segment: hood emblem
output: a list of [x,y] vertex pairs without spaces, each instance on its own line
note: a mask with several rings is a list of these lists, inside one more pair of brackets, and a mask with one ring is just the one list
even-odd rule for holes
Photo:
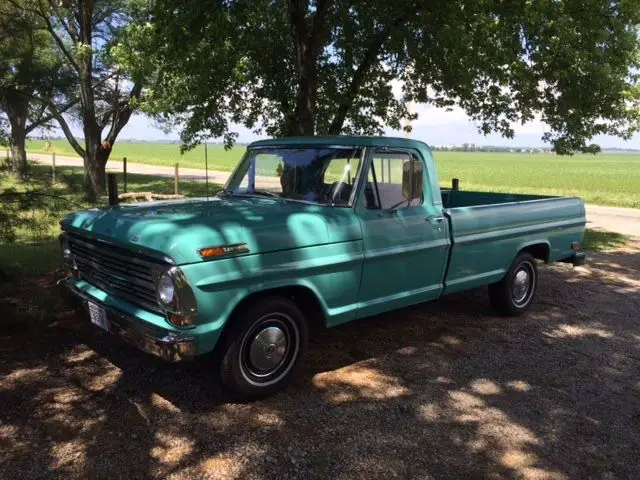
[[131,239],[132,242],[137,242],[139,241],[139,237],[137,236],[133,236]]

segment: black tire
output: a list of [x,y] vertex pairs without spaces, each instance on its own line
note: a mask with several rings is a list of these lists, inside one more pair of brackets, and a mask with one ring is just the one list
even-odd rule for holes
[[517,316],[522,314],[528,309],[532,302],[536,292],[538,283],[538,272],[535,258],[529,252],[522,252],[516,258],[502,280],[496,283],[489,285],[489,296],[491,304],[501,315],[508,316]]
[[295,303],[283,297],[264,297],[240,311],[236,317],[230,320],[234,322],[224,345],[220,372],[223,385],[230,390],[245,398],[260,398],[274,393],[283,389],[292,377],[306,350],[308,342],[308,328],[306,319]]

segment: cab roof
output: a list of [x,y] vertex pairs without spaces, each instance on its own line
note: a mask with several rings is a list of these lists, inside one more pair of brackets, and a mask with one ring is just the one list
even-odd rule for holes
[[276,138],[256,141],[249,144],[247,148],[266,147],[309,146],[353,146],[376,147],[405,148],[416,149],[429,149],[428,145],[421,141],[407,138],[397,137],[375,136],[357,136],[335,135],[333,136],[305,136]]

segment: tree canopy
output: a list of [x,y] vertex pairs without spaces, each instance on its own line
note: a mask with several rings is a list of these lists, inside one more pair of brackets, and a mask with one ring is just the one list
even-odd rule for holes
[[[536,0],[517,2],[490,0],[382,0],[368,3],[336,0],[156,0],[153,21],[128,29],[126,48],[119,49],[119,59],[133,71],[153,77],[152,86],[142,107],[157,118],[182,127],[182,139],[187,148],[207,137],[224,137],[228,144],[234,142],[233,122],[269,135],[316,134],[380,134],[385,127],[402,128],[402,120],[413,117],[405,106],[412,101],[444,107],[461,106],[483,133],[498,132],[510,138],[514,123],[532,121],[538,114],[549,130],[543,136],[560,154],[597,149],[588,140],[597,134],[609,134],[627,138],[638,129],[640,120],[638,79],[640,3],[633,0],[582,0]],[[393,95],[392,79],[403,87],[400,98]]]
[[50,103],[57,103],[60,111],[67,111],[74,103],[75,88],[68,70],[56,50],[43,22],[26,7],[28,3],[24,1],[15,3],[3,2],[0,6],[0,109],[7,119],[0,121],[1,136],[11,147],[11,164],[14,170],[24,173],[26,166],[25,137],[37,128],[50,128],[53,115],[46,109]]
[[[72,108],[56,99],[45,102],[47,113],[56,120],[73,148],[84,160],[84,185],[87,196],[94,200],[104,189],[106,163],[116,139],[131,117],[136,99],[140,97],[143,83],[139,77],[133,78],[127,75],[110,53],[119,40],[125,28],[146,17],[146,9],[150,3],[146,0],[3,0],[22,16],[31,18],[43,27],[39,35],[44,34],[55,51],[77,92],[77,107]],[[76,138],[71,129],[73,122],[82,125],[83,138]],[[17,26],[18,33],[24,32],[25,28]]]

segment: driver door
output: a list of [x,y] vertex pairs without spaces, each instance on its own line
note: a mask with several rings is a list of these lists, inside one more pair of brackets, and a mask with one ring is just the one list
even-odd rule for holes
[[403,196],[403,165],[407,162],[424,162],[414,151],[376,149],[371,154],[368,164],[367,182],[356,206],[356,213],[360,221],[363,235],[364,259],[362,277],[358,300],[358,318],[437,298],[440,294],[449,244],[448,225],[440,206],[437,210],[422,189],[429,185],[424,173],[419,192],[410,203]]

